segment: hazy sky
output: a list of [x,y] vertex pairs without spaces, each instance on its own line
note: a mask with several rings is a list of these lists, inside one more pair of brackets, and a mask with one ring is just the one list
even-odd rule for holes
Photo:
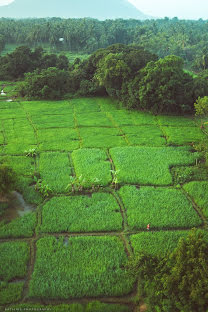
[[[144,13],[157,17],[163,17],[167,16],[169,17],[173,17],[177,16],[178,18],[193,19],[200,19],[198,18],[208,19],[208,0],[127,0],[136,6],[140,10]],[[0,5],[4,5],[9,3],[14,0],[0,0]],[[96,0],[99,1],[105,1],[103,0]],[[84,0],[82,1],[88,1]]]

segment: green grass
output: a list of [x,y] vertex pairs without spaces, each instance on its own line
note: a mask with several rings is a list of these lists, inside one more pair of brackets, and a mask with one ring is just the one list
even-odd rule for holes
[[64,238],[47,237],[40,239],[37,243],[37,252],[35,265],[29,287],[29,296],[33,297],[54,299],[57,298],[61,299],[87,297],[110,296],[121,296],[127,294],[132,290],[133,282],[123,267],[127,264],[127,257],[125,253],[123,243],[116,237],[109,237],[77,237],[69,238],[68,246],[64,246]]
[[33,236],[36,224],[36,214],[34,213],[30,213],[20,217],[19,217],[16,219],[15,219],[8,223],[3,222],[5,221],[0,222],[0,238],[13,238],[20,237],[31,237]]
[[194,127],[196,126],[195,121],[193,118],[193,117],[175,116],[167,116],[163,115],[161,116],[157,116],[157,118],[159,125],[164,126],[181,127]]
[[208,218],[208,181],[192,181],[192,182],[185,184],[183,187],[188,194],[192,197],[195,202],[201,209],[204,215]]
[[56,305],[58,306],[52,305],[46,305],[30,304],[26,304],[12,305],[10,308],[18,311],[18,309],[23,310],[21,311],[28,310],[35,311],[48,310],[52,312],[132,312],[132,309],[128,306],[120,304],[113,304],[103,303],[98,301],[94,301],[89,303],[84,304],[80,304],[76,303],[67,305]]
[[94,126],[92,127],[100,126],[109,127],[113,127],[113,125],[110,119],[106,117],[105,113],[101,112],[92,112],[86,113],[86,112],[81,114],[77,114],[76,117],[78,125],[79,126],[87,126],[85,127]]
[[191,153],[190,148],[188,147],[120,147],[110,149],[110,153],[111,155],[117,171],[118,182],[124,184],[158,185],[171,185],[173,182],[171,174],[169,169],[171,166],[182,165],[189,165],[194,164],[195,160],[199,157],[198,153]]
[[87,128],[89,127],[85,128],[80,128],[79,130],[82,141],[82,147],[87,148],[94,148],[92,147],[101,148],[110,148],[116,146],[124,146],[128,145],[118,128],[103,128],[95,127]]
[[13,283],[1,283],[0,281],[0,304],[5,305],[3,304],[8,304],[17,302],[21,299],[23,290],[24,284],[23,282]]
[[111,166],[109,161],[108,161],[106,153],[102,150],[96,149],[81,149],[75,151],[71,154],[75,170],[76,176],[80,181],[81,185],[87,188],[91,187],[94,185],[100,185],[105,186],[109,184],[112,180],[111,171]]
[[74,99],[70,100],[70,104],[74,106],[74,111],[75,109],[76,114],[87,114],[91,113],[100,112],[101,110],[99,104],[99,100],[98,102],[97,98],[77,98],[79,99]]
[[119,193],[126,209],[126,211],[128,224],[131,230],[141,229],[145,230],[148,223],[152,229],[176,228],[189,228],[201,225],[202,221],[194,209],[190,201],[186,197],[181,190],[177,190],[172,188],[165,188],[143,187],[138,189],[134,186],[125,186],[120,189]]
[[0,243],[0,255],[1,253],[0,262],[0,280],[6,281],[7,282],[13,279],[18,278],[24,278],[26,274],[27,270],[27,265],[29,258],[29,247],[27,243],[23,242],[2,242],[4,243]]
[[39,170],[41,178],[49,187],[52,191],[54,193],[64,193],[66,192],[66,188],[70,181],[71,169],[69,158],[69,155],[66,153],[53,152],[55,153],[42,153],[40,154],[39,165]]
[[77,131],[75,129],[65,128],[57,128],[53,129],[44,129],[38,130],[38,141],[40,145],[39,146],[40,151],[71,151],[75,149],[79,148],[80,145]]
[[146,125],[151,125],[156,124],[156,121],[154,116],[148,113],[138,112],[133,112],[125,110],[119,110],[115,111],[112,111],[109,113],[106,114],[110,117],[111,117],[115,125],[119,126],[123,126]]
[[18,176],[15,189],[23,195],[23,197],[27,204],[38,205],[42,202],[43,199],[42,198],[40,194],[35,189],[35,183],[33,178],[31,177]]
[[121,128],[124,134],[125,134],[130,145],[141,145],[158,146],[165,145],[166,141],[161,130],[157,126],[151,125],[147,125],[145,126],[122,126]]
[[204,138],[204,135],[200,129],[201,128],[195,127],[173,127],[167,126],[169,127],[162,127],[163,130],[167,138],[167,142],[168,144],[177,145],[182,145],[199,142],[200,141]]
[[45,204],[42,211],[42,219],[41,232],[85,232],[108,231],[118,230],[122,230],[122,218],[120,212],[120,208],[114,197],[110,194],[104,193],[94,193],[90,199],[88,196],[56,197],[55,197]]
[[177,246],[179,239],[182,238],[186,237],[188,235],[188,231],[163,231],[155,232],[149,231],[151,232],[143,232],[138,234],[132,235],[130,237],[131,244],[135,253],[139,253],[144,252],[153,255],[164,255],[168,253],[173,251]]
[[179,184],[183,184],[187,182],[194,181],[203,181],[208,180],[208,172],[207,167],[203,164],[199,164],[201,165],[193,166],[185,166],[175,167],[171,168],[171,173],[173,177],[173,180],[175,185]]
[[0,162],[8,164],[18,175],[25,175],[29,176],[34,174],[35,168],[35,162],[34,158],[23,156],[3,156],[5,157],[0,157]]
[[66,114],[70,115],[72,114],[73,116],[73,106],[69,101],[65,100],[66,101],[25,101],[21,102],[21,104],[28,113],[30,113],[31,116],[48,115],[66,115]]
[[72,114],[68,114],[70,115],[35,115],[31,116],[32,123],[34,124],[35,128],[39,129],[54,128],[61,128],[74,127],[74,118]]

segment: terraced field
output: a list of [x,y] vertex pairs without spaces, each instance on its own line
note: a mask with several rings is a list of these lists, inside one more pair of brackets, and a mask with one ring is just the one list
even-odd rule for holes
[[[137,281],[127,273],[127,265],[129,258],[134,254],[145,250],[151,254],[165,253],[174,249],[180,237],[186,236],[190,228],[197,227],[207,231],[208,203],[208,176],[202,165],[203,161],[202,156],[194,150],[192,145],[204,136],[194,119],[190,117],[155,116],[148,113],[126,111],[118,107],[116,102],[107,98],[82,98],[55,102],[22,101],[10,102],[0,100],[0,162],[6,161],[18,174],[17,191],[22,194],[26,202],[34,207],[33,211],[18,217],[6,220],[6,213],[0,223],[0,304],[3,309],[34,309],[67,312],[137,312]],[[38,182],[39,192],[34,187]],[[200,170],[200,175],[195,174],[196,170]],[[146,230],[150,223],[150,231]]]

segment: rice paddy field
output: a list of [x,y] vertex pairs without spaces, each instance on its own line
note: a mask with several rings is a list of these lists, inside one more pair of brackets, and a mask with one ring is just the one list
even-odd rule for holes
[[[21,215],[8,216],[0,200],[1,215],[0,228],[0,306],[3,310],[35,310],[61,312],[140,312],[137,291],[138,281],[128,274],[127,265],[130,258],[143,250],[151,254],[164,254],[173,250],[181,237],[185,237],[193,226],[207,232],[208,218],[208,174],[204,164],[203,156],[194,149],[194,145],[205,137],[194,117],[171,116],[156,116],[149,113],[129,111],[120,108],[117,102],[108,98],[83,98],[60,101],[24,101],[18,100],[11,102],[1,96],[0,103],[0,162],[6,162],[14,169],[18,177],[16,190],[32,208]],[[146,230],[149,223],[150,231]],[[12,93],[12,85],[9,89]]]

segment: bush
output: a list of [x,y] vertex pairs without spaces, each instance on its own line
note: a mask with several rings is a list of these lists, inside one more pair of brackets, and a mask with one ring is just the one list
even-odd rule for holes
[[197,117],[198,116],[208,116],[208,96],[204,96],[203,98],[199,97],[196,101],[196,103],[194,105]]
[[16,181],[16,175],[14,171],[9,167],[5,164],[1,164],[3,165],[0,165],[0,194],[7,194],[14,189]]

